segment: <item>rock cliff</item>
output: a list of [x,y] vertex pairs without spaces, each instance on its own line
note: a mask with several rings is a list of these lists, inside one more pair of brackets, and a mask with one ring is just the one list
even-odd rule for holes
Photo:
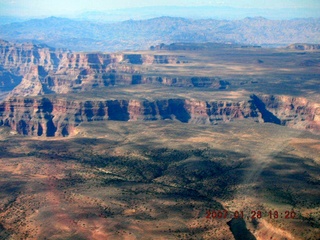
[[[155,97],[149,96],[147,101],[133,95],[127,98],[117,97],[113,98],[105,95],[97,100],[69,100],[61,94],[84,91],[90,91],[96,88],[118,85],[129,85],[155,83],[172,86],[225,89],[229,87],[230,83],[217,77],[195,76],[186,77],[178,75],[174,76],[164,75],[160,70],[158,75],[141,72],[141,65],[146,68],[153,64],[169,64],[173,65],[183,64],[183,56],[161,54],[120,53],[74,53],[70,51],[54,49],[44,45],[22,44],[14,44],[0,40],[0,90],[12,90],[6,100],[0,104],[0,125],[9,126],[20,134],[38,136],[67,136],[73,133],[74,129],[82,122],[110,120],[125,121],[138,121],[172,119],[186,123],[209,124],[214,124],[221,121],[226,122],[238,119],[252,118],[259,122],[268,122],[300,129],[308,129],[316,132],[320,132],[320,104],[310,101],[305,98],[279,95],[253,95],[242,100],[210,100],[205,97],[200,100],[195,97],[185,97],[184,93],[165,97]],[[44,97],[40,95],[51,94]]]
[[320,50],[320,44],[316,44],[300,43],[294,43],[296,44],[292,44],[286,47],[289,49],[302,50],[307,51]]
[[76,53],[66,50],[57,50],[44,45],[22,44],[15,44],[4,41],[0,41],[0,73],[2,74],[0,88],[10,90],[15,89],[10,96],[34,96],[46,93],[65,93],[77,91],[87,91],[94,88],[103,87],[113,85],[129,85],[133,84],[158,83],[166,85],[223,88],[227,87],[228,83],[223,81],[221,82],[211,77],[198,77],[200,78],[166,76],[163,72],[156,75],[145,74],[140,71],[139,65],[166,64],[181,64],[183,56],[160,54],[116,53],[107,54],[103,53]]
[[123,121],[142,121],[172,119],[186,123],[211,124],[221,121],[228,121],[252,117],[258,119],[259,114],[250,101],[246,102],[214,101],[205,101],[182,99],[148,100],[116,100],[94,101],[70,101],[62,99],[36,98],[26,98],[16,97],[8,100],[0,104],[0,125],[9,126],[20,134],[36,136],[66,136],[73,133],[76,126],[83,122],[110,120]]
[[271,122],[299,129],[307,129],[319,132],[320,128],[320,103],[311,102],[307,99],[302,97],[280,96],[270,95],[263,95],[259,96],[253,95],[252,98],[254,102],[262,116],[265,122]]
[[12,98],[0,104],[0,125],[9,126],[20,134],[36,136],[67,136],[73,133],[76,127],[82,122],[114,120],[117,121],[146,121],[170,119],[186,123],[205,124],[215,124],[221,122],[227,122],[239,119],[251,118],[258,122],[268,122],[300,129],[308,129],[316,132],[320,132],[320,105],[310,102],[303,98],[293,98],[286,96],[253,95],[246,101],[203,101],[192,99],[184,99],[180,98],[155,100],[135,100],[137,99],[123,100],[108,99],[101,101],[82,101],[76,100],[72,101],[61,98],[26,98],[18,97]]

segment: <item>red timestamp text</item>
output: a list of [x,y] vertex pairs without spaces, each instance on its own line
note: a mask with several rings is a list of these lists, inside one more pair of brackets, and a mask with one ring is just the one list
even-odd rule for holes
[[271,219],[293,219],[296,217],[296,213],[293,210],[289,211],[285,211],[283,212],[275,210],[266,211],[254,210],[248,213],[244,213],[243,211],[238,211],[230,212],[226,210],[207,210],[206,213],[206,218],[209,219],[220,219],[233,218],[238,219],[236,218],[259,219],[264,217],[268,217]]

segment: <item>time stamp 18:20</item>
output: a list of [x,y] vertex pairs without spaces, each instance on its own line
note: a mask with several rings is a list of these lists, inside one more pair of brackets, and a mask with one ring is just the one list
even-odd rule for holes
[[259,210],[255,211],[251,211],[251,215],[245,215],[243,211],[239,211],[229,212],[225,210],[207,210],[206,213],[206,218],[209,219],[218,219],[229,218],[233,218],[238,219],[236,218],[259,219],[264,217],[268,217],[271,219],[293,219],[296,217],[296,213],[293,210],[289,211],[282,212],[274,210],[271,210],[267,212],[264,212]]

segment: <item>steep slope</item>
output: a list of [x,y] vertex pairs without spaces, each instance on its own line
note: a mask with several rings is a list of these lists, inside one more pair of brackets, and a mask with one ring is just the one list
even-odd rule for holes
[[16,87],[10,96],[33,96],[40,95],[44,93],[65,93],[75,91],[87,91],[94,88],[117,85],[125,85],[151,83],[157,83],[166,85],[187,86],[201,86],[217,88],[224,88],[229,84],[212,78],[195,78],[179,76],[169,76],[164,73],[158,73],[153,75],[142,73],[140,65],[167,64],[171,64],[175,65],[182,64],[184,56],[153,53],[155,54],[125,53],[112,53],[108,54],[96,52],[97,53],[76,53],[66,50],[57,50],[44,45],[22,44],[15,44],[4,41],[0,41],[0,65],[2,76],[1,80],[4,89],[11,90]]
[[82,101],[70,101],[62,98],[56,99],[42,98],[38,99],[32,98],[23,98],[12,98],[0,104],[0,125],[10,126],[14,130],[23,135],[46,136],[66,136],[73,133],[76,126],[83,122],[110,120],[121,121],[145,121],[171,119],[186,123],[211,124],[221,121],[230,121],[234,119],[255,118],[259,116],[256,110],[252,107],[250,102],[213,101],[204,101],[184,99],[138,100],[133,99],[129,100]]
[[287,47],[288,49],[303,50],[311,51],[314,50],[319,50],[320,48],[320,44],[311,44],[301,43],[297,43],[295,44],[291,44]]
[[316,131],[320,131],[320,104],[318,103],[308,101],[306,98],[300,97],[285,96],[263,95],[259,96],[253,95],[252,98],[255,104],[259,110],[261,112],[265,122],[272,122],[283,125],[299,129],[311,129]]
[[296,99],[288,96],[270,96],[264,95],[258,96],[254,95],[245,101],[224,101],[220,100],[216,101],[207,101],[192,99],[177,98],[167,99],[154,99],[144,100],[132,98],[130,99],[115,99],[111,97],[104,100],[69,100],[63,97],[55,98],[22,98],[20,97],[12,98],[0,104],[0,125],[9,126],[20,134],[27,135],[52,137],[53,136],[66,136],[75,133],[75,129],[81,122],[102,121],[108,120],[121,121],[150,121],[170,119],[179,121],[184,123],[203,124],[214,124],[249,118],[261,123],[267,122],[302,129],[307,129],[316,132],[320,132],[320,105],[309,101],[303,98]]
[[[40,136],[66,136],[72,134],[77,126],[82,122],[109,120],[124,121],[138,121],[172,119],[185,123],[212,124],[240,119],[251,118],[258,122],[267,122],[302,129],[308,129],[316,132],[320,130],[319,104],[316,97],[307,98],[282,94],[277,85],[271,86],[263,79],[271,70],[276,72],[283,71],[286,79],[289,73],[290,85],[294,83],[292,76],[313,71],[309,81],[304,90],[310,89],[316,82],[318,69],[313,65],[296,70],[296,66],[301,66],[301,62],[317,62],[317,53],[298,55],[299,51],[282,50],[281,55],[277,50],[269,51],[258,48],[243,49],[233,45],[210,44],[198,45],[182,44],[167,46],[183,48],[187,47],[190,52],[176,51],[169,52],[159,51],[115,53],[77,53],[66,50],[59,50],[42,45],[24,44],[14,44],[4,41],[0,41],[0,65],[2,72],[3,89],[12,90],[6,100],[0,104],[0,125],[9,126],[20,134]],[[285,64],[278,66],[265,64],[263,60],[257,59],[257,52],[267,61],[282,60]],[[262,74],[260,86],[252,77],[248,65],[255,74]],[[258,94],[264,86],[270,88],[278,94]],[[215,58],[209,57],[201,50],[206,48],[219,47],[206,54],[216,54]],[[235,59],[222,62],[225,52],[234,54]],[[229,87],[237,90],[237,92],[220,91],[220,94],[213,94],[215,89],[228,89]],[[133,85],[144,86],[140,84],[146,84],[147,88],[141,88],[139,93]],[[224,77],[215,76],[222,68],[225,73]],[[306,79],[300,77],[295,82],[300,85]],[[168,86],[181,87],[174,90]],[[224,80],[226,75],[231,82]],[[255,89],[257,93],[249,96]],[[189,54],[186,58],[182,53]],[[237,71],[232,76],[232,71]]]

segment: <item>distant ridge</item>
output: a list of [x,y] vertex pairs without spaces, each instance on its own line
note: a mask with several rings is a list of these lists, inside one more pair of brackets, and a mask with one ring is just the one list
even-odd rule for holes
[[299,43],[294,43],[296,44],[292,44],[286,47],[289,49],[302,50],[320,50],[320,44],[315,44]]
[[155,46],[151,46],[149,50],[167,50],[171,51],[180,50],[186,50],[190,51],[195,50],[195,51],[200,50],[207,50],[221,48],[261,48],[261,46],[253,45],[246,45],[222,43],[213,43],[209,42],[207,43],[181,43],[163,44],[164,43]]
[[276,20],[287,20],[297,18],[308,18],[312,17],[316,18],[320,18],[319,9],[307,8],[302,9],[288,8],[283,9],[261,8],[239,8],[220,6],[180,6],[157,6],[153,7],[131,8],[125,9],[121,9],[109,11],[91,11],[82,13],[77,16],[78,19],[103,22],[110,22],[121,21],[130,19],[135,20],[144,20],[164,16],[179,17],[197,19],[208,19],[231,20],[238,20],[247,17],[263,16],[265,18]]
[[130,20],[112,23],[97,23],[86,21],[80,21],[64,18],[53,17],[42,19],[34,19],[23,22],[0,25],[0,38],[17,42],[24,42],[29,41],[35,43],[43,43],[56,48],[65,48],[76,51],[108,51],[148,49],[151,45],[155,46],[161,43],[169,44],[173,42],[205,43],[207,42],[241,44],[242,45],[279,46],[286,46],[295,42],[316,43],[320,43],[320,19],[311,18],[305,19],[281,20],[272,20],[261,17],[247,17],[241,20],[191,19],[176,17],[162,17],[145,20]]

